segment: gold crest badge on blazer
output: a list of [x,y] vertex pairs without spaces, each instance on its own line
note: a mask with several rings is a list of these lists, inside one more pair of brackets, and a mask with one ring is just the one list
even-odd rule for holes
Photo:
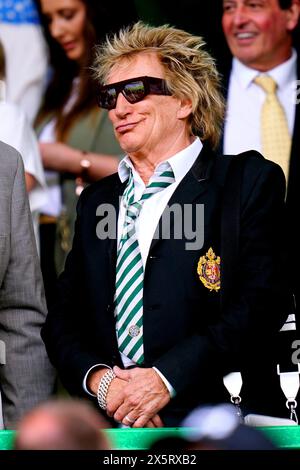
[[220,257],[216,255],[211,247],[204,256],[200,257],[197,268],[197,272],[201,281],[204,285],[207,288],[211,291],[218,291],[220,288],[220,261],[221,263]]

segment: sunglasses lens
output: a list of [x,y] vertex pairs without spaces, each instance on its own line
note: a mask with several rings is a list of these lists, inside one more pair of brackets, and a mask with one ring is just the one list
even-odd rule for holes
[[145,87],[143,81],[138,80],[138,81],[126,84],[123,89],[123,93],[127,100],[131,103],[135,103],[142,100],[145,96]]
[[99,106],[106,109],[112,109],[116,106],[116,102],[117,94],[115,88],[108,88],[104,90],[103,89],[100,93],[99,100]]
[[129,103],[133,104],[143,100],[148,94],[166,95],[170,95],[170,93],[166,88],[165,81],[159,78],[144,76],[126,80],[102,87],[99,97],[99,106],[106,109],[111,110],[115,108],[117,103],[117,98],[121,92]]

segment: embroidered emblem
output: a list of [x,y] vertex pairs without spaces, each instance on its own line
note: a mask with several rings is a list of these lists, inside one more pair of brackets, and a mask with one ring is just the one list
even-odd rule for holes
[[215,290],[217,292],[220,288],[220,257],[216,256],[212,248],[209,249],[205,256],[200,257],[197,268],[197,272],[201,281],[204,285],[207,288],[211,291]]
[[133,337],[131,338],[138,336],[140,333],[140,329],[138,325],[131,325],[129,328],[129,336]]

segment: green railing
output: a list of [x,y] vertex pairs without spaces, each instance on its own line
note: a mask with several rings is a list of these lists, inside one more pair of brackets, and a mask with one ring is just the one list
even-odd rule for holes
[[[110,442],[113,449],[124,450],[137,450],[148,449],[156,440],[167,437],[183,437],[186,431],[185,428],[170,428],[152,429],[107,429],[105,432]],[[277,426],[275,427],[268,427],[260,428],[274,443],[277,447],[284,449],[300,449],[300,426],[290,426],[284,427]],[[0,431],[0,450],[8,450],[12,449],[15,435],[15,431],[6,430],[4,431]]]

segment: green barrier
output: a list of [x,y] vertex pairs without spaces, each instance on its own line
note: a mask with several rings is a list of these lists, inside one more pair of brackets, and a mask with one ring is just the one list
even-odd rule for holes
[[0,450],[9,450],[13,448],[14,437],[15,435],[15,431],[6,430],[4,431],[0,431]]
[[276,426],[272,427],[264,427],[260,428],[269,438],[277,447],[284,449],[300,449],[300,426]]
[[[108,429],[104,431],[106,434],[111,444],[112,449],[121,450],[140,450],[147,449],[157,440],[168,437],[183,437],[188,430],[185,428],[166,428],[154,429],[151,428],[147,429]],[[275,427],[268,427],[258,428],[261,430],[272,440],[277,447],[285,449],[300,449],[300,426],[277,426]],[[8,450],[12,449],[15,435],[15,431],[9,430],[0,431],[0,450]]]

